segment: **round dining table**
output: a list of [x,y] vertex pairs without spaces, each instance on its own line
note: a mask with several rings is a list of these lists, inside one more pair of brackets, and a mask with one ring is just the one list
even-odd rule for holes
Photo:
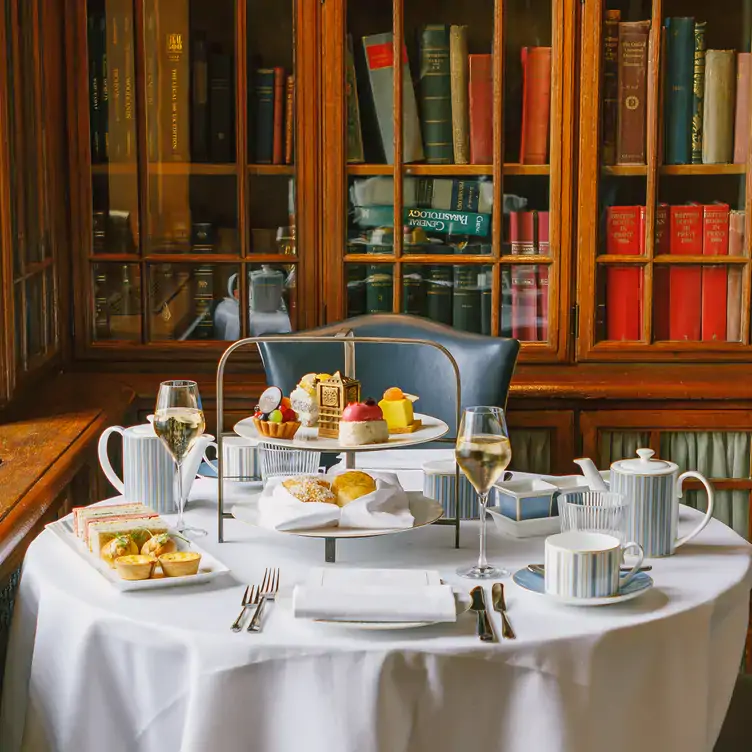
[[[295,619],[281,598],[266,606],[260,633],[231,632],[246,585],[260,582],[266,567],[280,568],[281,589],[290,588],[316,566],[435,569],[457,590],[466,594],[476,583],[455,576],[456,568],[477,556],[478,522],[462,522],[461,549],[454,549],[454,528],[436,525],[392,535],[337,542],[337,563],[324,565],[324,541],[255,528],[234,519],[225,523],[225,543],[216,542],[216,480],[195,482],[186,522],[210,530],[198,543],[229,567],[230,572],[206,584],[122,593],[48,530],[28,548],[16,601],[7,658],[0,723],[0,748],[5,752],[235,752],[454,752],[466,750],[521,752],[711,752],[721,728],[741,662],[749,614],[752,546],[717,520],[670,558],[650,560],[655,587],[630,602],[590,608],[559,605],[506,579],[506,606],[517,638],[488,643],[478,640],[474,613],[461,614],[455,622],[408,629],[374,631]],[[517,539],[498,535],[489,524],[489,559],[514,570],[543,560],[543,538]],[[251,490],[247,484],[232,484],[228,503],[247,502]],[[697,523],[699,512],[682,506],[680,532]],[[499,614],[490,612],[494,631],[501,635]]]

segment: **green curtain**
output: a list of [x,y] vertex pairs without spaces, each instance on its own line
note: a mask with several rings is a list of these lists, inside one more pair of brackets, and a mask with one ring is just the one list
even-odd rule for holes
[[512,458],[509,469],[521,472],[551,474],[551,432],[547,429],[518,429],[509,431],[512,448]]
[[612,462],[636,456],[636,449],[649,446],[649,433],[643,432],[612,431],[614,432],[601,432],[600,455],[598,465],[598,469],[608,469]]

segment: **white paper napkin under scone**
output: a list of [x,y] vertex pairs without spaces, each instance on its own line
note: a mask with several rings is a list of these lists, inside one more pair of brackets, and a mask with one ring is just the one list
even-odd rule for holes
[[296,618],[339,621],[378,622],[456,622],[455,600],[451,587],[441,583],[438,571],[428,570],[314,568],[305,581],[295,586],[293,593],[293,613]]
[[[375,529],[405,529],[413,526],[414,518],[409,509],[409,500],[394,473],[371,473],[377,485],[376,490],[353,501],[341,508],[333,504],[314,502],[302,502],[290,494],[282,483],[286,478],[271,478],[259,498],[258,506],[259,512],[258,524],[263,527],[284,531],[290,531],[331,527]],[[323,476],[328,480],[333,480],[333,475]]]

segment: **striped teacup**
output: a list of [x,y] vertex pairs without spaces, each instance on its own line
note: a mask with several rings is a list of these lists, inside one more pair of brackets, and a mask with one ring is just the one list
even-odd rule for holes
[[[643,561],[643,551],[639,544],[632,542],[622,545],[617,537],[602,533],[570,531],[548,537],[545,542],[545,593],[561,597],[576,598],[606,597],[617,594],[620,588],[627,584],[637,572]],[[626,575],[620,577],[620,569],[625,553],[629,548],[638,551],[638,561]]]

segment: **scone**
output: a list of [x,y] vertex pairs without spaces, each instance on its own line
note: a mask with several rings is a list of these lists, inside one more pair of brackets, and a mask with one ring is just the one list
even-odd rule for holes
[[332,490],[336,495],[336,503],[342,507],[354,500],[370,493],[376,490],[376,482],[371,476],[364,472],[360,471],[348,471],[335,477],[332,483]]
[[310,476],[298,476],[281,482],[290,494],[300,501],[305,502],[315,502],[336,504],[337,500],[335,495],[332,491],[329,483],[323,479]]

